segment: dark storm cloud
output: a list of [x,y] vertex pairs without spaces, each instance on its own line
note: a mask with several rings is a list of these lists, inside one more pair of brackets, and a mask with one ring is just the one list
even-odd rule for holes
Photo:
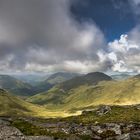
[[[78,23],[73,17],[70,11],[70,7],[73,1],[74,0],[0,0],[0,44],[1,70],[6,69],[4,70],[12,69],[10,70],[33,71],[50,71],[48,70],[54,71],[58,69],[63,70],[77,71],[82,72],[96,70],[97,68],[91,65],[96,63],[99,59],[97,51],[105,46],[105,42],[104,37],[102,33],[98,27],[92,22],[88,22]],[[97,65],[101,63],[99,61]],[[99,65],[97,69],[100,69]],[[83,66],[80,68],[81,64]]]
[[[75,18],[75,15],[71,11],[71,5],[75,3],[75,0],[0,0],[0,67],[0,71],[12,71],[16,72],[21,71],[47,71],[45,72],[54,71],[63,71],[80,72],[101,71],[105,71],[111,68],[115,70],[125,71],[134,69],[138,71],[139,69],[139,45],[140,47],[139,38],[139,26],[135,27],[129,34],[128,32],[129,37],[123,36],[118,40],[113,41],[107,44],[104,35],[98,26],[94,22],[94,20],[78,22]],[[138,11],[135,12],[139,5],[139,0],[132,0],[130,4],[136,16],[138,15]],[[124,8],[121,3],[116,2],[115,8],[120,9]],[[113,23],[109,17],[107,18],[110,21],[109,25]],[[131,55],[133,55],[135,59],[132,59]],[[80,0],[76,0],[76,2],[80,2]],[[100,14],[100,11],[96,12]],[[115,0],[113,1],[115,5]]]

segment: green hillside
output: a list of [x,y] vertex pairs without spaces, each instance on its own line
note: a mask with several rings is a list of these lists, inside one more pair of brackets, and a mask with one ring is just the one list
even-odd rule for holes
[[[99,86],[97,84],[102,81],[103,82],[104,84],[108,81],[113,82],[111,78],[103,73],[96,72],[94,73],[90,73],[84,76],[82,76],[76,77],[70,80],[66,81],[65,82],[54,87],[47,92],[46,92],[39,94],[38,94],[27,99],[27,101],[38,104],[42,105],[46,105],[48,108],[51,107],[51,109],[57,109],[67,108],[83,107],[87,105],[85,104],[91,104],[92,100],[93,102],[94,97],[93,97],[95,93],[98,93],[98,88],[95,87]],[[90,101],[86,99],[88,99],[89,97],[90,99]],[[93,93],[91,95],[92,90],[93,90]],[[106,82],[104,82],[103,81],[107,81]],[[92,88],[94,88],[96,89],[92,89]],[[92,98],[91,99],[90,96],[92,97]]]
[[37,115],[37,111],[36,113],[37,109],[39,111],[38,109],[40,109],[39,107],[26,102],[23,100],[19,98],[9,94],[8,92],[2,89],[0,89],[0,115],[16,116],[19,115],[19,116],[30,115],[28,116],[34,115],[32,116]]
[[62,117],[71,115],[73,114],[69,114],[65,112],[56,112],[58,111],[53,112],[46,109],[40,106],[36,105],[34,105],[23,100],[10,94],[10,93],[2,89],[0,89],[0,116],[13,116],[30,117],[42,117],[46,118],[51,117],[59,117],[57,116]]
[[47,80],[42,81],[35,86],[35,88],[36,88],[38,93],[41,92],[42,92],[46,91],[50,89],[55,85],[61,83],[65,81],[73,78],[74,77],[78,76],[78,74],[73,73],[59,72],[54,74],[53,74],[46,79]]
[[89,85],[90,84],[85,84],[71,89],[66,91],[62,89],[62,85],[53,88],[46,93],[42,93],[28,98],[28,101],[37,104],[45,105],[47,109],[56,110],[80,110],[85,107],[101,105],[101,104],[110,105],[126,105],[139,104],[140,102],[140,80],[139,76],[135,76],[137,77],[130,78],[126,80],[118,81],[112,81],[114,80],[108,81],[101,81],[97,84]]
[[30,84],[26,83],[16,79],[17,78],[15,78],[11,76],[5,75],[0,75],[0,87],[7,90],[13,94],[15,95],[22,96],[29,96],[34,95],[35,90],[34,89]]
[[71,79],[64,82],[65,83],[61,83],[59,84],[61,85],[57,86],[65,91],[69,91],[70,90],[86,84],[87,85],[95,85],[99,83],[97,82],[104,81],[109,81],[113,79],[109,76],[103,73],[99,72],[92,72],[94,73],[89,73],[85,75],[75,77]]

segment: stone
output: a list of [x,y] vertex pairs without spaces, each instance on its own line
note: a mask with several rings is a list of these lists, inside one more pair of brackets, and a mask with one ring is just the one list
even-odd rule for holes
[[111,123],[106,123],[106,127],[108,127],[106,129],[114,131],[116,135],[121,135],[122,134],[121,130],[121,126],[119,124]]
[[97,115],[101,116],[106,114],[111,111],[111,107],[109,106],[101,106],[96,112]]
[[125,134],[121,135],[115,137],[116,140],[131,140],[130,133]]

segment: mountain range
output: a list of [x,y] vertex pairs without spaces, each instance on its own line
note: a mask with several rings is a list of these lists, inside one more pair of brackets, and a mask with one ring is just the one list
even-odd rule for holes
[[90,73],[86,75],[82,76],[76,77],[65,82],[55,86],[47,92],[42,93],[28,98],[27,101],[31,102],[32,103],[43,105],[47,108],[53,110],[77,110],[86,107],[93,106],[97,106],[102,104],[109,105],[126,105],[139,104],[140,102],[140,77],[139,75],[129,78],[125,80],[118,81],[114,80],[110,77],[109,76],[102,73],[96,72],[94,73]]
[[32,86],[29,84],[15,78],[11,76],[7,75],[0,75],[0,88],[6,89],[7,90],[13,94],[19,96],[29,96],[34,95],[35,90],[34,90],[33,86]]
[[[47,89],[42,89],[42,92],[38,93],[38,87],[31,86],[31,85],[16,79],[10,76],[4,75],[0,75],[0,81],[1,89],[6,90],[8,93],[0,95],[1,103],[1,109],[6,108],[3,110],[7,111],[15,110],[20,113],[27,114],[31,111],[34,115],[34,109],[39,107],[42,113],[38,114],[45,114],[46,118],[50,113],[50,116],[65,116],[71,113],[76,113],[84,108],[94,107],[102,104],[107,105],[131,105],[140,103],[140,74],[123,80],[114,80],[109,76],[103,73],[99,72],[94,72],[84,75],[66,74],[58,73],[51,76],[44,81],[44,86],[52,85]],[[25,101],[16,96],[27,96]],[[62,77],[65,77],[63,82]],[[36,115],[38,112],[36,109]],[[57,79],[61,79],[60,81]],[[61,115],[59,114],[61,111]]]

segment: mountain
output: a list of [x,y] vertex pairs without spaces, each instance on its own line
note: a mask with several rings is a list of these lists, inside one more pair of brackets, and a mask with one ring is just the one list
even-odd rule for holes
[[14,117],[12,116],[19,117],[32,117],[30,118],[34,117],[41,118],[39,117],[43,118],[58,117],[65,117],[70,115],[74,115],[76,114],[69,113],[62,111],[61,112],[48,110],[41,106],[32,104],[22,99],[17,97],[17,96],[12,95],[12,94],[5,90],[0,88],[0,116],[7,116]]
[[130,77],[132,77],[132,75],[127,74],[123,73],[125,74],[119,74],[111,75],[112,79],[116,80],[120,80],[127,79]]
[[109,81],[113,79],[109,76],[103,73],[99,72],[92,72],[94,73],[89,73],[85,75],[75,77],[62,83],[60,83],[59,87],[64,90],[67,91],[80,86],[83,85],[87,84],[88,85],[96,85],[98,82],[103,81]]
[[0,75],[0,87],[7,90],[13,94],[15,95],[22,96],[29,96],[34,95],[34,91],[35,92],[33,87],[29,84],[16,79],[16,78],[13,77],[8,75]]
[[[94,75],[94,73],[86,75],[87,78],[91,74],[92,79],[93,80],[90,79],[86,85],[87,81],[86,80],[84,85],[83,83],[85,82],[78,80],[79,84],[73,85],[75,83],[71,83],[71,86],[67,86],[68,84],[71,80],[67,81],[64,83],[54,87],[46,93],[42,93],[35,96],[30,97],[27,101],[38,104],[42,104],[46,106],[46,108],[53,110],[79,110],[83,108],[93,106],[97,106],[102,104],[109,105],[127,105],[140,104],[140,76],[138,75],[128,79],[119,81],[112,80],[107,76],[103,74],[98,74],[100,75],[104,75],[106,78],[103,80],[101,77],[100,80],[97,78],[98,83],[94,81],[92,75]],[[83,77],[79,78],[77,79],[83,79]],[[94,84],[89,83],[92,81]]]
[[44,82],[47,82],[54,85],[61,83],[65,81],[73,78],[79,75],[80,74],[73,73],[59,72],[57,73],[56,73],[47,78]]
[[11,116],[27,116],[25,115],[34,116],[39,115],[39,110],[40,112],[40,116],[41,114],[41,113],[45,113],[45,109],[42,109],[41,107],[34,105],[31,104],[26,102],[23,100],[10,94],[10,93],[3,89],[0,89],[0,116],[6,116],[4,115],[8,116],[6,115]]
[[12,74],[11,76],[17,79],[26,83],[28,83],[33,86],[34,86],[39,83],[45,80],[46,80],[46,78],[50,75],[48,75],[44,73],[39,73],[41,74],[37,73],[30,74],[26,74],[22,73],[24,74]]
[[46,91],[50,89],[55,85],[61,83],[65,81],[73,78],[74,77],[78,76],[80,74],[73,73],[59,72],[54,74],[53,74],[50,76],[45,80],[36,85],[36,87],[38,90],[38,92],[41,92]]
[[[85,95],[88,92],[85,92],[87,88],[88,87],[92,87],[96,86],[99,82],[108,81],[112,81],[112,78],[107,75],[103,73],[98,72],[94,72],[83,76],[79,76],[66,81],[57,85],[51,89],[47,92],[46,92],[39,94],[38,94],[27,99],[27,101],[34,103],[46,105],[51,104],[55,105],[60,104],[64,104],[66,99],[74,94],[81,94],[79,95],[75,95],[75,98],[78,99],[78,96],[81,96],[83,95],[83,90]],[[84,102],[81,102],[81,104],[84,104]],[[84,98],[85,100],[87,99],[85,98]],[[78,90],[79,88],[79,92]]]

